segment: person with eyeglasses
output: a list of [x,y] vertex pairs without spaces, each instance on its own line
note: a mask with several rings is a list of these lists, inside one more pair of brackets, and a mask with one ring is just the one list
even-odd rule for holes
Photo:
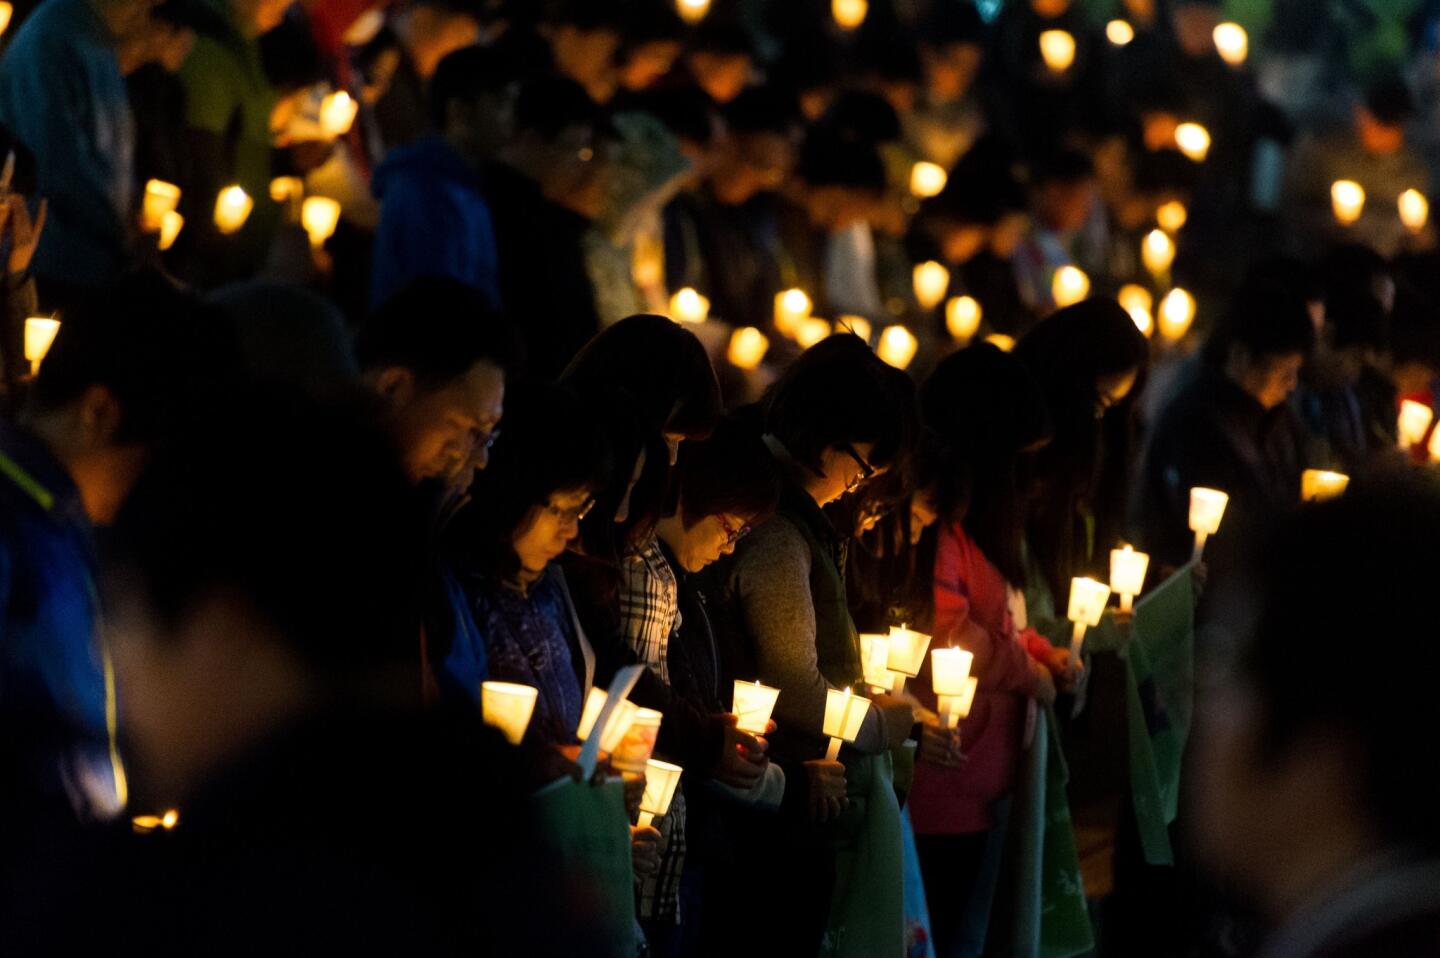
[[[824,937],[846,944],[837,954],[888,954],[902,938],[901,828],[889,752],[909,738],[915,719],[910,702],[888,695],[875,695],[860,733],[838,762],[827,761],[823,722],[829,689],[864,689],[858,635],[849,611],[841,564],[842,536],[821,511],[905,456],[916,429],[914,386],[907,375],[881,362],[858,336],[833,336],[803,353],[747,415],[784,477],[779,508],[705,574],[705,591],[720,646],[723,679],[758,680],[781,690],[773,714],[779,730],[770,738],[772,759],[783,766],[789,783],[780,814],[734,837],[735,855],[750,855],[758,883],[746,886],[748,895],[787,902],[775,917],[771,943],[778,954],[814,954]],[[742,947],[744,934],[717,921],[714,933]]]

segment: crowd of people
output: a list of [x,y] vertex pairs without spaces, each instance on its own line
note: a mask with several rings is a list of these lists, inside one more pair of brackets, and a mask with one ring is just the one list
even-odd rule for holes
[[[1440,954],[1440,798],[1423,724],[1440,655],[1426,638],[1440,524],[1440,256],[1428,206],[1440,164],[1437,4],[1116,0],[38,0],[0,5],[0,950],[7,954],[194,953],[966,956],[1417,957]],[[1112,549],[1146,553],[1141,606],[1077,613],[1077,579],[1111,580]],[[971,691],[955,697],[930,651],[967,654]],[[1228,496],[1219,532],[1194,519],[1195,488]],[[896,650],[917,633],[927,641],[911,668]],[[1174,761],[1139,760],[1164,735]]]

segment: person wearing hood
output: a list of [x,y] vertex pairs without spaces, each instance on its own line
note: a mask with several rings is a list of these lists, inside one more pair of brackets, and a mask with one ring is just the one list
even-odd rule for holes
[[482,48],[474,45],[451,53],[441,61],[431,81],[430,96],[434,134],[394,150],[376,172],[373,189],[382,206],[376,237],[370,303],[377,306],[421,274],[446,276],[475,287],[496,308],[500,303],[497,248],[491,213],[483,189],[482,169],[507,138],[513,93],[507,70]]

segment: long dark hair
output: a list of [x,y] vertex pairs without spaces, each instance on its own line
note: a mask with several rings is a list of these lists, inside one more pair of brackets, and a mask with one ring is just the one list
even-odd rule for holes
[[986,343],[958,351],[940,362],[920,390],[922,416],[935,436],[927,472],[933,476],[937,511],[944,521],[959,521],[983,553],[1014,586],[1024,585],[1023,549],[1028,486],[1027,452],[1044,443],[1052,434],[1051,420],[1041,388],[1019,360]]
[[[1035,327],[1020,343],[1015,353],[1031,372],[1044,394],[1054,423],[1054,442],[1036,458],[1041,493],[1034,502],[1028,522],[1029,542],[1055,596],[1065,594],[1070,578],[1079,573],[1092,558],[1087,542],[1097,551],[1118,540],[1123,529],[1134,448],[1134,407],[1143,385],[1149,357],[1148,343],[1126,311],[1110,298],[1094,298],[1058,311]],[[1097,378],[1136,370],[1139,378],[1126,398],[1099,417],[1095,416]],[[1093,517],[1093,530],[1084,529]]]

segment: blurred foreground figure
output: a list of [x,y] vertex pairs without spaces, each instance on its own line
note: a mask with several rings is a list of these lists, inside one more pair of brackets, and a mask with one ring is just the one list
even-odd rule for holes
[[[1434,548],[1440,537],[1440,484],[1417,472],[1354,484],[1343,498],[1300,510],[1279,525],[1256,551],[1246,590],[1221,597],[1235,643],[1226,668],[1210,669],[1196,754],[1197,841],[1202,858],[1256,904],[1278,929],[1261,954],[1266,958],[1401,958],[1440,955],[1440,787],[1433,773],[1433,750],[1425,739],[1440,648],[1423,637],[1433,633]],[[1403,664],[1362,644],[1369,638],[1387,644],[1404,643]],[[1335,561],[1363,554],[1365,562]]]

